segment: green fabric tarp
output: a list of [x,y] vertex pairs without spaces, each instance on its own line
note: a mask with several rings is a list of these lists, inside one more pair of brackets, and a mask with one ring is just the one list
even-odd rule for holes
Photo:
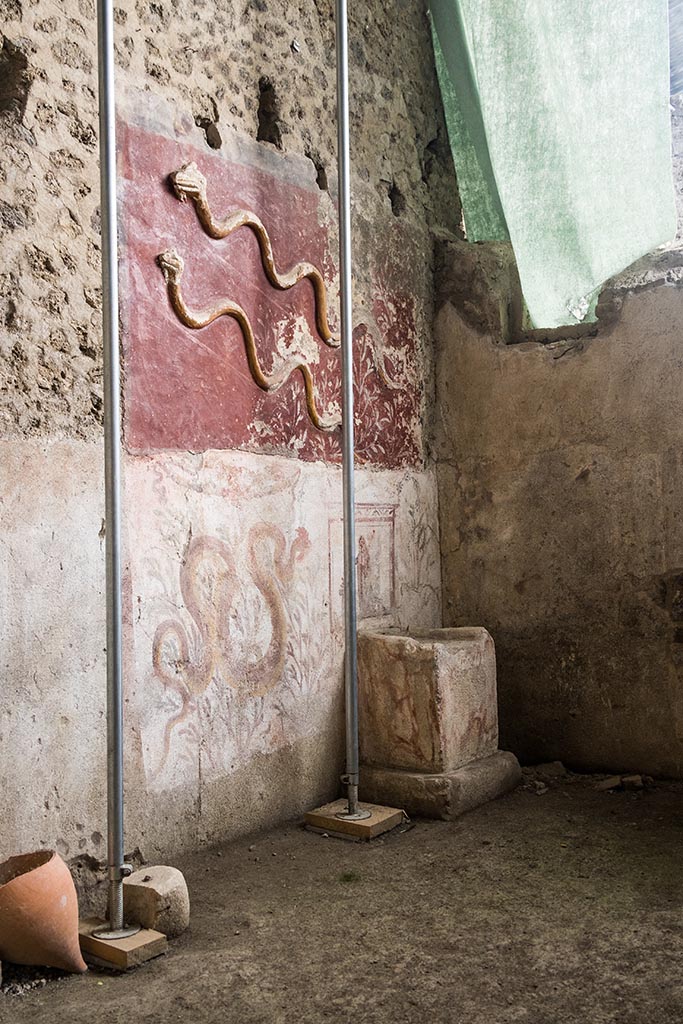
[[604,282],[653,249],[673,238],[676,231],[669,103],[669,57],[667,0],[430,0],[436,62],[468,239],[472,241],[511,239],[528,312],[535,327],[550,328],[592,319],[597,295]]

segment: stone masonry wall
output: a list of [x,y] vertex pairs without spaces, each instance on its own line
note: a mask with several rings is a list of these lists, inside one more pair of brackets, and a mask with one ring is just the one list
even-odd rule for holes
[[439,488],[445,625],[483,625],[496,641],[501,742],[526,762],[560,759],[576,769],[641,771],[661,776],[683,776],[683,557],[680,393],[683,385],[683,110],[680,94],[672,97],[673,168],[679,220],[677,238],[628,269],[605,288],[598,307],[598,324],[548,332],[520,330],[522,303],[510,245],[444,242],[438,268],[440,299],[436,322]]
[[[0,429],[4,437],[99,437],[102,421],[98,219],[96,25],[94,0],[70,0],[59,5],[42,0],[0,0],[0,233],[3,255],[0,286]],[[188,6],[176,0],[133,0],[116,8],[118,87],[122,97],[131,86],[166,100],[202,126],[208,151],[221,145],[221,132],[231,128],[312,160],[323,187],[333,185],[336,144],[333,5],[329,0],[303,0],[296,4],[266,0],[200,0]],[[405,0],[390,7],[381,3],[351,5],[350,45],[353,164],[356,182],[365,186],[361,211],[371,222],[373,210],[389,209],[409,223],[457,227],[459,213],[432,62],[425,10],[420,0]],[[373,236],[359,225],[357,261],[362,268]]]
[[[673,778],[683,775],[683,615],[681,589],[683,560],[680,396],[683,379],[683,294],[679,287],[661,284],[616,299],[616,319],[590,337],[542,343],[504,344],[510,293],[507,255],[457,243],[447,246],[443,257],[449,267],[436,329],[438,342],[439,480],[445,625],[482,624],[496,640],[501,743],[528,763],[559,758],[577,770],[632,770]],[[480,300],[475,309],[463,301],[466,280]]]
[[[193,209],[171,197],[166,176],[192,158],[206,175],[217,214],[247,200],[270,227],[281,268],[302,257],[320,260],[336,320],[334,43],[332,2],[131,0],[116,7],[124,398],[125,651],[127,848],[155,858],[296,814],[336,791],[342,751],[340,472],[338,446],[306,426],[296,381],[264,399],[246,371],[240,333],[224,320],[199,338],[182,328],[172,311],[155,255],[170,246],[183,248],[189,294],[204,287],[203,302],[237,297],[254,316],[262,360],[285,351],[311,329],[311,299],[303,283],[275,307],[263,288],[253,245],[244,234],[221,249],[203,237]],[[101,359],[95,6],[92,0],[0,0],[0,545],[3,699],[0,711],[0,858],[31,847],[52,846],[83,869],[105,856],[105,695]],[[428,443],[433,389],[431,228],[457,233],[459,209],[433,68],[425,7],[417,0],[352,5],[350,32],[355,265],[354,297],[359,320],[380,327],[391,373],[403,386],[387,390],[370,355],[365,369],[374,399],[358,412],[363,448],[358,485],[362,616],[381,624],[438,626],[441,619],[436,481]],[[308,339],[318,382],[332,402],[336,376]],[[279,408],[278,435],[269,417]]]

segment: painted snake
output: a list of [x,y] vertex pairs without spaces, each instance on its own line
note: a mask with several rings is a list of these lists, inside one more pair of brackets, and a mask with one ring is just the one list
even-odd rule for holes
[[[180,570],[180,589],[184,605],[196,625],[198,640],[191,655],[188,633],[182,622],[169,618],[158,625],[154,636],[152,653],[154,672],[166,688],[178,691],[182,706],[165,726],[163,765],[168,757],[173,730],[188,716],[196,699],[206,691],[214,678],[253,698],[263,696],[273,688],[283,676],[287,647],[287,620],[281,589],[292,582],[296,565],[304,558],[311,546],[306,529],[299,528],[288,552],[284,535],[277,526],[259,522],[250,529],[247,541],[247,564],[256,587],[264,599],[271,622],[271,639],[265,652],[245,665],[236,659],[229,643],[230,620],[234,617],[233,605],[238,584],[238,575],[231,547],[219,539],[205,536],[194,538],[189,543]],[[174,658],[169,658],[169,645],[173,645],[177,652]],[[263,556],[270,550],[270,561]]]
[[[331,348],[339,348],[340,340],[333,335],[329,326],[326,288],[321,272],[312,263],[301,261],[282,274],[276,267],[272,244],[265,226],[257,215],[244,209],[234,210],[221,221],[215,220],[208,201],[206,179],[195,163],[191,162],[169,176],[175,194],[182,203],[192,199],[203,230],[214,240],[224,240],[240,227],[250,227],[258,241],[263,269],[271,285],[280,290],[288,290],[304,279],[310,280],[314,291],[316,326],[322,341]],[[255,347],[253,331],[246,313],[238,304],[228,300],[221,306],[194,315],[189,311],[180,292],[179,283],[184,267],[183,260],[175,250],[170,250],[156,257],[168,286],[170,302],[181,322],[193,329],[201,329],[222,315],[230,316],[237,320],[242,331],[250,370],[257,385],[267,392],[277,390],[293,371],[299,370],[304,378],[308,414],[315,426],[322,430],[332,430],[340,425],[340,417],[324,417],[319,414],[315,401],[312,375],[308,365],[296,357],[288,359],[277,373],[268,377],[260,366]],[[381,350],[380,333],[374,320],[366,318],[365,328],[370,340],[370,351],[374,367],[383,384],[389,389],[398,390],[404,385],[391,377],[386,368],[386,357]]]
[[311,281],[315,295],[316,325],[321,338],[330,347],[339,347],[340,341],[333,336],[328,323],[326,288],[320,271],[313,265],[307,262],[300,262],[283,274],[279,273],[275,265],[273,249],[268,233],[262,222],[254,213],[244,210],[233,211],[221,222],[215,221],[208,202],[206,179],[195,163],[189,163],[169,176],[176,195],[181,202],[185,202],[188,198],[193,200],[201,224],[207,234],[215,240],[225,239],[238,228],[245,226],[250,228],[258,240],[263,268],[272,286],[280,290],[288,290],[305,278]]
[[180,289],[180,282],[184,269],[184,262],[175,250],[170,250],[158,255],[157,260],[167,284],[170,301],[179,319],[190,329],[202,329],[224,315],[237,320],[243,336],[249,369],[256,384],[266,392],[275,392],[288,380],[292,373],[298,370],[303,377],[308,415],[315,426],[322,431],[335,430],[341,423],[339,415],[328,417],[320,413],[317,408],[313,378],[309,367],[299,355],[293,354],[287,358],[269,375],[265,373],[258,358],[253,330],[247,315],[240,305],[229,300],[214,308],[193,312],[188,309]]

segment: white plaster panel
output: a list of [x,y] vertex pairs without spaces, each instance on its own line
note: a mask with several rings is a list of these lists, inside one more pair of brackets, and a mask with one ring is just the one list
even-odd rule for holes
[[0,858],[44,846],[55,847],[66,859],[86,850],[103,857],[106,828],[106,726],[105,605],[104,590],[102,445],[75,441],[40,442],[7,440],[0,443],[0,669],[3,681],[0,708]]
[[[296,813],[336,784],[342,747],[343,633],[341,585],[341,473],[337,467],[237,452],[170,453],[124,459],[124,644],[126,851],[140,847],[145,855],[188,848]],[[102,451],[100,444],[68,441],[50,443],[3,441],[0,466],[0,653],[4,696],[0,708],[0,857],[42,846],[56,847],[67,859],[86,852],[104,860],[106,827],[106,679]],[[440,625],[438,544],[434,477],[430,472],[359,470],[357,479],[358,537],[367,539],[365,601],[384,623],[412,627]],[[234,806],[242,791],[239,821],[228,821],[227,805]]]
[[[201,817],[242,769],[299,743],[340,729],[343,650],[341,571],[341,474],[337,467],[245,453],[215,451],[201,454],[165,453],[126,459],[127,546],[129,551],[131,684],[128,689],[132,727],[139,734],[144,783],[154,805],[160,798],[187,799],[187,815]],[[440,625],[439,570],[435,481],[431,473],[360,471],[358,477],[359,540],[380,524],[380,543],[369,542],[369,573],[379,594],[383,621],[401,625]],[[274,777],[271,785],[282,788],[281,806],[287,805],[289,780]]]

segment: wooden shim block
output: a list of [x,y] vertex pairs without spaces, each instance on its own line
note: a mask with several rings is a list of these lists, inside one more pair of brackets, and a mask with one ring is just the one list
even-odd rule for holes
[[109,966],[113,966],[122,971],[139,965],[166,952],[168,944],[166,936],[159,932],[149,929],[142,929],[134,935],[123,939],[103,939],[95,937],[93,933],[107,924],[97,917],[79,921],[79,937],[81,949],[86,959],[90,956],[98,961],[104,961]]
[[326,832],[346,834],[352,836],[365,839],[371,839],[394,828],[404,820],[404,814],[402,810],[373,804],[361,803],[362,810],[371,811],[371,817],[360,820],[352,820],[336,817],[337,813],[346,809],[347,803],[345,799],[340,799],[305,814],[305,822],[307,826]]
[[304,824],[307,831],[315,833],[324,837],[336,839],[346,842],[355,843],[359,843],[363,841],[362,837],[339,832],[331,828],[321,828],[317,826],[309,824]]

